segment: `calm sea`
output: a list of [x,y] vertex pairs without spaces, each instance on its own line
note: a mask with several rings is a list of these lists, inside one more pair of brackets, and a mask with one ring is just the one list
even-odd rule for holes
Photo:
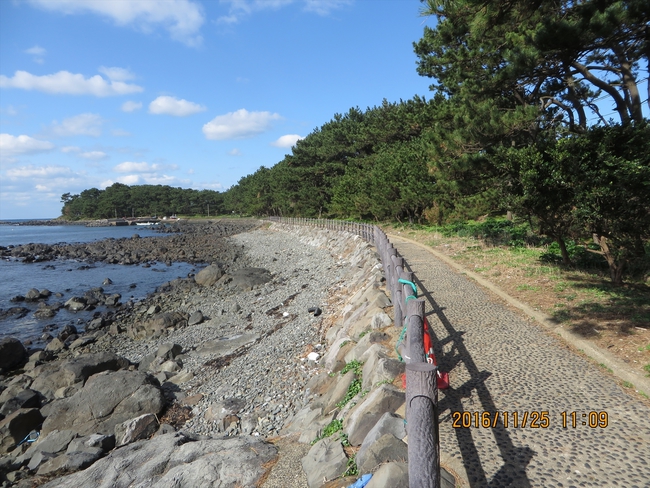
[[[18,261],[0,259],[0,309],[7,309],[16,306],[26,307],[31,311],[20,320],[10,317],[0,321],[0,338],[10,336],[32,341],[37,345],[45,327],[53,324],[58,328],[69,323],[82,330],[85,323],[92,318],[93,312],[69,312],[62,308],[54,318],[36,320],[34,313],[38,305],[25,302],[14,303],[9,300],[16,295],[24,295],[32,288],[49,290],[53,293],[62,293],[62,298],[51,296],[47,303],[64,302],[72,296],[80,295],[94,287],[102,287],[106,293],[121,293],[123,302],[130,299],[139,300],[144,298],[161,284],[179,277],[186,277],[196,266],[185,263],[174,263],[170,267],[161,262],[149,268],[98,263],[90,265],[77,261],[63,260],[35,263],[23,263]],[[21,225],[19,220],[12,225],[0,225],[0,246],[34,243],[83,243],[109,238],[131,237],[135,232],[143,238],[160,235],[153,230],[142,226],[108,227],[60,226],[39,226]],[[101,285],[105,278],[110,278],[112,285]]]

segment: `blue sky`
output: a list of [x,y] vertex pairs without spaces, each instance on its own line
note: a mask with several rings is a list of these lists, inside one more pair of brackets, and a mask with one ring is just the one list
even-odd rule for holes
[[60,195],[67,192],[74,194],[91,187],[104,188],[117,181],[127,184],[161,184],[186,188],[224,190],[262,165],[269,167],[280,161],[297,140],[351,107],[365,108],[418,95],[429,97],[429,80],[417,75],[412,43],[422,36],[424,25],[435,21],[420,17],[418,0],[129,0],[1,0],[0,11],[0,219],[57,217],[61,211]]

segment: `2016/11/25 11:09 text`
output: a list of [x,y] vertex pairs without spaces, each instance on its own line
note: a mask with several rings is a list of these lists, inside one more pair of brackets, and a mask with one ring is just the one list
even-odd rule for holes
[[[452,412],[452,428],[496,428],[497,426],[507,428],[549,428],[553,423],[549,411],[525,411],[521,412],[515,411],[477,412]],[[606,411],[592,411],[588,412],[564,411],[559,414],[559,425],[563,428],[576,428],[580,427],[599,428],[604,428],[608,426],[608,415]]]

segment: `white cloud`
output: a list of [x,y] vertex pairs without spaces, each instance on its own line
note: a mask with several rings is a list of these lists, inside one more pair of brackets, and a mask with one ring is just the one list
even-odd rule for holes
[[289,148],[295,146],[298,140],[303,139],[305,137],[295,134],[289,134],[282,136],[275,141],[270,144],[273,146],[283,148]]
[[14,116],[19,114],[18,110],[12,105],[8,105],[6,109],[1,109],[0,107],[0,113],[6,114],[10,116]]
[[80,154],[80,158],[81,157],[85,159],[94,160],[96,161],[104,159],[107,157],[107,153],[100,151],[87,151],[89,152],[84,152]]
[[131,101],[127,101],[122,104],[121,110],[125,112],[132,112],[138,110],[142,108],[142,103],[140,102]]
[[161,164],[155,163],[151,164],[146,162],[127,162],[129,161],[118,164],[113,169],[113,170],[120,173],[127,173],[131,172],[136,173],[151,174],[163,170],[177,170],[179,166],[171,164]]
[[96,137],[100,136],[103,120],[100,115],[89,113],[85,113],[65,119],[60,123],[55,120],[47,130],[47,132],[55,136],[60,137],[79,135],[84,135]]
[[37,45],[36,45],[31,48],[25,50],[24,52],[33,56],[33,61],[39,64],[43,64],[44,62],[44,57],[46,53],[45,49]]
[[25,135],[14,136],[5,132],[0,135],[0,154],[4,160],[6,158],[8,159],[15,155],[24,154],[30,154],[49,151],[55,147],[51,142],[37,139]]
[[50,178],[73,174],[70,168],[62,166],[43,166],[39,167],[37,166],[29,165],[24,167],[11,168],[6,171],[6,176],[12,179],[25,178]]
[[124,162],[115,166],[113,170],[120,173],[127,173],[131,172],[142,173],[149,173],[154,172],[162,168],[157,164],[150,164],[146,162]]
[[25,53],[31,54],[37,56],[43,56],[46,54],[46,50],[43,48],[37,45],[35,45],[35,46],[26,50],[25,49]]
[[132,174],[118,177],[116,180],[109,179],[101,182],[99,186],[101,188],[105,188],[117,182],[128,185],[148,184],[153,185],[187,186],[191,183],[189,180],[182,180],[172,176],[167,175],[145,174]]
[[161,26],[169,32],[172,38],[191,46],[199,45],[202,41],[199,31],[204,21],[203,7],[198,3],[188,0],[124,0],[120,1],[112,0],[28,0],[31,4],[46,10],[60,12],[67,15],[89,13],[97,14],[111,19],[119,26],[131,25],[145,32],[151,31],[157,26]]
[[164,114],[182,117],[205,111],[206,107],[200,105],[186,100],[168,96],[160,96],[149,104],[149,112],[153,114]]
[[35,90],[53,94],[90,95],[101,97],[120,95],[142,92],[143,88],[137,85],[114,80],[108,82],[98,74],[87,79],[81,74],[74,74],[67,71],[60,71],[53,74],[40,76],[19,70],[10,78],[4,75],[0,75],[0,88],[15,88],[27,90]]
[[351,4],[353,0],[222,0],[222,2],[230,4],[229,15],[218,18],[217,23],[232,24],[239,22],[242,17],[257,12],[265,10],[277,10],[291,4],[298,4],[303,6],[303,10],[323,16],[329,15],[332,11]]
[[204,125],[202,130],[206,138],[212,140],[222,140],[248,138],[269,130],[274,120],[282,119],[280,115],[276,113],[265,112],[249,112],[245,109],[240,109],[235,112],[231,112],[224,115],[217,116],[212,120]]
[[135,78],[135,75],[127,69],[118,67],[107,67],[101,66],[98,70],[99,72],[104,74],[112,81],[127,81]]
[[304,0],[305,5],[304,10],[309,12],[313,12],[321,16],[325,16],[329,15],[332,11],[351,4],[353,2],[350,0]]
[[232,150],[228,152],[229,155],[234,156],[241,156],[242,153],[241,153],[240,149],[236,148],[233,148]]
[[81,148],[80,148],[76,146],[63,146],[65,147],[61,147],[61,152],[66,153],[76,153],[81,152]]
[[128,137],[132,135],[132,134],[127,131],[117,128],[119,129],[113,129],[111,132],[113,136],[120,137]]

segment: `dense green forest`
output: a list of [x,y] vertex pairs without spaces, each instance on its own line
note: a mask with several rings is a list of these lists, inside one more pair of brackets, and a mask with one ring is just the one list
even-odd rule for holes
[[317,217],[444,224],[503,214],[509,210],[540,234],[554,240],[568,263],[567,241],[587,243],[607,260],[613,281],[620,282],[626,264],[644,254],[650,231],[650,126],[642,111],[650,102],[640,88],[647,79],[650,53],[650,4],[645,0],[553,0],[535,3],[525,0],[423,0],[420,14],[436,18],[435,27],[425,27],[423,37],[414,43],[418,73],[432,80],[430,100],[418,97],[394,104],[387,101],[365,110],[356,107],[335,117],[296,143],[291,153],[271,168],[261,167],[223,193],[144,186],[130,188],[117,184],[103,191],[92,189],[75,196],[63,195],[64,215],[74,218],[139,213],[206,214],[208,202],[215,213]]
[[209,190],[199,190],[176,188],[160,185],[145,185],[129,186],[119,183],[115,183],[104,190],[93,188],[82,191],[79,195],[63,194],[61,200],[64,205],[62,211],[63,216],[71,220],[86,219],[97,219],[118,218],[136,216],[169,216],[173,214],[194,215],[215,215],[222,210],[223,194]]

